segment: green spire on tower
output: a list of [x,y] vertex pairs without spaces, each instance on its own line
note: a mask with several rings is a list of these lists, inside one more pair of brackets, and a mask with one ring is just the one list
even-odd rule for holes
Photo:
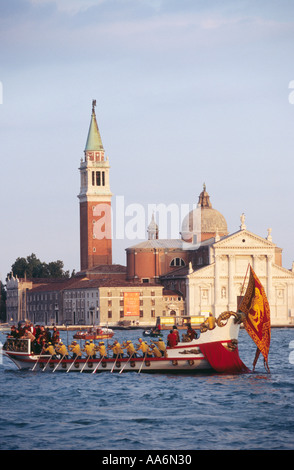
[[85,151],[99,151],[104,150],[96,118],[95,109],[96,104],[96,100],[92,100],[92,113],[90,125],[86,144]]

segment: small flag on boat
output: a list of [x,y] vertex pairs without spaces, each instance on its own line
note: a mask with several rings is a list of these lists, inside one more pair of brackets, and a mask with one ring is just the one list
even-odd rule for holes
[[268,359],[271,335],[270,314],[270,309],[266,294],[262,285],[251,266],[250,267],[250,276],[246,292],[238,308],[242,312],[245,314],[244,327],[257,346],[257,350],[253,364],[253,371],[261,352],[263,354],[265,367],[269,372]]

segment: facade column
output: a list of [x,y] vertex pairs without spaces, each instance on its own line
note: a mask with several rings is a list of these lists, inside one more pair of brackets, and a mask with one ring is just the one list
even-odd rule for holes
[[258,265],[257,260],[257,255],[253,255],[252,266],[254,271],[257,272],[257,263]]
[[219,311],[218,313],[218,308],[220,301],[220,278],[219,280],[220,272],[220,264],[219,266],[220,261],[220,257],[219,255],[215,255],[215,259],[214,276],[214,315],[218,317]]
[[186,281],[186,311],[187,315],[193,315],[194,313],[195,292],[195,287],[193,281],[189,278],[191,277],[187,276]]
[[271,307],[272,301],[272,265],[273,255],[267,255],[267,295],[268,301]]
[[234,285],[235,263],[235,257],[232,255],[228,255],[228,270],[229,274],[228,291],[228,296],[229,310],[236,310],[236,294],[234,289]]

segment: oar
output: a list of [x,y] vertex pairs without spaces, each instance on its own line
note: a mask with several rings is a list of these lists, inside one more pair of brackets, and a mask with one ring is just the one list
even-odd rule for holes
[[98,364],[95,368],[92,373],[94,374],[94,372],[95,374],[100,365],[105,356],[102,356],[102,357]]
[[32,369],[33,372],[39,362],[40,359],[43,351],[44,350],[44,346],[41,351],[38,359]]
[[74,364],[75,362],[80,356],[76,356],[76,357],[72,363],[67,371],[67,373],[68,373]]
[[118,357],[116,357],[116,359],[111,370],[111,374],[112,373],[116,364]]
[[140,373],[146,358],[146,354],[145,353],[144,358],[142,362],[141,366],[138,372],[139,373]]
[[85,363],[82,368],[80,372],[81,373],[82,373],[88,361],[91,356],[90,355],[87,357],[87,361],[86,359]]
[[133,356],[133,353],[129,358],[128,360],[120,371],[119,374],[121,374],[125,368],[126,366]]
[[55,371],[58,367],[59,365],[62,361],[64,359],[65,355],[62,356],[62,357],[55,367],[52,372],[56,372]]
[[42,371],[43,372],[44,372],[51,359],[53,355],[51,355],[48,361]]

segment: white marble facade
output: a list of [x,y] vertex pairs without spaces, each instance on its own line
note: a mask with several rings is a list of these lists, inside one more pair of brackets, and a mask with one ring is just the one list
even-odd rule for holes
[[194,271],[190,269],[186,282],[187,293],[186,308],[190,315],[206,314],[211,311],[215,316],[226,310],[236,311],[239,297],[246,289],[249,273],[244,285],[244,280],[249,263],[251,265],[265,288],[271,309],[271,319],[272,325],[288,325],[294,323],[294,271],[281,267],[281,250],[272,241],[270,230],[267,238],[263,238],[251,232],[242,224],[240,231],[221,238],[217,237],[209,248],[209,265]]

